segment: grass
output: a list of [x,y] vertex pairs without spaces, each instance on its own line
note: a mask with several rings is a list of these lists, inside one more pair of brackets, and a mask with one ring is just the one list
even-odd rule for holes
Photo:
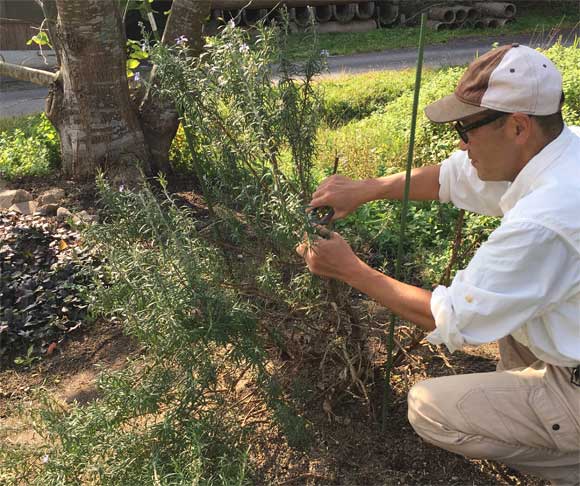
[[60,144],[58,135],[51,123],[44,114],[0,119],[0,177],[10,180],[30,176],[45,176],[56,170],[60,164]]
[[[335,114],[340,112],[346,114],[341,123],[334,117],[327,121],[327,126],[321,128],[318,136],[319,150],[318,165],[323,168],[332,167],[335,156],[340,155],[342,173],[358,178],[372,177],[399,170],[403,167],[406,155],[413,91],[411,72],[384,72],[373,75],[351,75],[342,77],[337,80],[330,78],[321,82],[319,89],[330,95],[326,102],[327,112]],[[450,126],[439,126],[429,123],[423,113],[423,108],[429,103],[450,93],[465,69],[457,67],[425,72],[421,94],[416,149],[416,165],[433,164],[445,159],[457,145],[457,139]],[[568,48],[557,45],[545,52],[556,64],[563,74],[563,84],[567,102],[563,110],[564,118],[569,125],[580,124],[580,78],[577,73],[580,62],[580,50],[578,44]],[[389,84],[392,79],[394,87],[390,91],[382,84]],[[393,96],[386,96],[384,92],[390,92]],[[350,115],[359,112],[360,117]]]
[[332,76],[322,79],[317,85],[319,91],[323,97],[325,109],[324,118],[328,126],[333,127],[341,126],[354,119],[363,119],[398,98],[401,94],[414,88],[415,72],[411,70],[403,70],[401,71],[386,71],[363,73],[365,74]]
[[23,128],[28,125],[30,121],[38,115],[26,116],[16,116],[4,118],[0,118],[0,135],[6,132],[11,132],[18,128]]
[[[501,28],[484,30],[469,28],[436,32],[430,29],[426,33],[425,44],[440,44],[456,39],[485,36],[490,38],[490,45],[494,38],[500,35],[512,34],[533,33],[534,37],[542,41],[548,40],[553,34],[554,28],[572,28],[578,25],[580,18],[580,8],[569,7],[564,14],[560,13],[556,15],[551,11],[544,11],[536,9],[529,13],[518,15],[516,22]],[[319,34],[320,49],[328,51],[329,55],[344,55],[360,53],[375,52],[391,49],[416,47],[419,34],[419,27],[408,27],[397,26],[390,28],[383,28],[364,33],[339,33]],[[289,39],[290,45],[298,59],[303,57],[300,47],[304,34],[292,34]]]

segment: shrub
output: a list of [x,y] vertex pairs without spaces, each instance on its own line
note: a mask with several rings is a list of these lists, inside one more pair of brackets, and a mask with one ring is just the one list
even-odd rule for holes
[[28,176],[43,176],[49,174],[60,166],[60,145],[58,135],[45,114],[17,119],[10,123],[3,123],[7,127],[0,132],[0,177],[10,179]]
[[[173,154],[180,156],[175,163],[177,169],[193,171],[211,212],[217,206],[243,211],[254,231],[280,248],[290,249],[305,229],[304,207],[314,186],[313,168],[316,154],[316,134],[321,118],[321,102],[313,87],[313,78],[323,70],[323,61],[312,40],[309,47],[311,55],[305,63],[296,65],[289,61],[285,52],[286,35],[283,28],[259,29],[254,42],[250,42],[250,34],[227,24],[218,37],[211,39],[199,60],[190,58],[187,45],[182,44],[170,49],[159,48],[152,56],[156,63],[160,94],[172,100],[180,113],[182,126],[173,149]],[[272,82],[274,75],[271,66],[275,61],[278,66],[277,83]]]
[[[227,263],[219,251],[200,239],[195,226],[199,223],[189,210],[178,208],[165,192],[161,203],[146,187],[139,193],[114,191],[100,180],[103,223],[91,227],[85,234],[87,241],[102,259],[107,283],[98,280],[91,311],[94,315],[123,320],[125,331],[141,345],[142,355],[129,361],[124,370],[102,373],[98,385],[100,399],[83,406],[75,405],[65,408],[45,396],[44,408],[35,412],[37,429],[48,445],[32,454],[49,454],[44,465],[29,457],[27,484],[59,485],[64,484],[249,484],[250,470],[248,455],[250,434],[263,419],[278,419],[296,443],[307,436],[303,423],[280,398],[280,391],[267,373],[255,313],[230,283]],[[3,451],[4,466],[24,451]],[[13,471],[3,466],[4,480]],[[249,383],[242,389],[236,387],[241,379]],[[249,412],[257,408],[261,412],[253,417]]]

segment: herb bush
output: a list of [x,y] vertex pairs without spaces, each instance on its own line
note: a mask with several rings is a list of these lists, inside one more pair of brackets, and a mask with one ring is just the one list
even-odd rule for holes
[[[105,280],[99,279],[93,293],[92,314],[122,320],[126,334],[134,337],[141,346],[140,356],[130,359],[124,370],[103,372],[98,383],[99,399],[88,404],[65,407],[44,395],[44,407],[34,413],[37,432],[44,438],[46,444],[33,450],[3,448],[0,457],[3,466],[0,479],[9,480],[26,473],[27,484],[59,485],[64,484],[250,484],[249,437],[265,419],[278,423],[292,445],[300,446],[309,436],[304,423],[281,398],[281,391],[266,369],[266,359],[257,330],[257,318],[252,308],[233,287],[227,285],[229,269],[221,251],[199,237],[196,216],[186,209],[177,207],[166,192],[155,196],[147,187],[139,192],[113,190],[100,180],[103,223],[89,227],[85,233],[86,242],[104,259]],[[244,388],[238,386],[241,381],[252,383]]]
[[0,177],[8,180],[28,176],[44,176],[56,170],[60,165],[60,144],[58,135],[51,123],[44,114],[16,119],[12,122],[6,121],[2,124],[7,127],[0,131]]
[[[83,406],[75,405],[65,408],[47,397],[44,408],[35,413],[37,429],[47,444],[35,450],[1,450],[2,473],[7,481],[25,473],[30,484],[251,484],[252,435],[258,425],[282,434],[290,446],[304,448],[311,438],[307,426],[269,368],[262,338],[280,343],[283,339],[273,324],[261,329],[257,324],[287,311],[291,304],[318,297],[320,289],[296,262],[293,247],[307,225],[303,206],[313,187],[312,169],[320,109],[310,80],[323,67],[318,53],[300,69],[283,58],[283,31],[262,30],[255,49],[248,48],[248,34],[228,25],[198,60],[190,57],[185,42],[168,50],[160,47],[152,53],[158,64],[158,87],[163,95],[171,95],[180,111],[193,172],[205,197],[211,219],[174,204],[162,181],[159,195],[144,187],[140,192],[113,189],[100,180],[101,222],[85,230],[85,241],[103,261],[104,280],[98,278],[91,308],[92,316],[121,320],[127,333],[141,343],[142,355],[131,359],[123,371],[103,373],[98,384],[100,399]],[[278,86],[273,86],[269,64],[276,55],[282,72]],[[46,453],[47,461],[38,461]]]

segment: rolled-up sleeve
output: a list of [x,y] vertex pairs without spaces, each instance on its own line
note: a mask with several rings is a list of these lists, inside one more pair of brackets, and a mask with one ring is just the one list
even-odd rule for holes
[[466,344],[476,345],[494,341],[515,332],[526,323],[569,298],[571,289],[580,289],[580,264],[577,253],[571,250],[570,244],[556,232],[530,221],[519,221],[500,226],[478,251],[466,269],[458,272],[450,287],[438,286],[433,293],[430,304],[437,328],[426,337],[433,344],[445,344],[451,352],[461,348]]
[[469,157],[465,151],[457,151],[441,164],[439,179],[440,188],[439,193],[439,201],[445,203],[450,202],[459,208],[490,216],[501,216],[503,213],[498,203],[509,186],[509,182],[485,182],[478,178],[477,172],[471,164]]

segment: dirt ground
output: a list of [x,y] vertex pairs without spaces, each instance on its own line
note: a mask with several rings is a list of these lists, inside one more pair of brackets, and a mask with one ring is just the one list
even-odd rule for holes
[[[457,485],[481,485],[502,484],[536,486],[548,484],[531,477],[521,475],[505,467],[485,461],[468,460],[429,445],[421,440],[413,431],[406,419],[406,400],[404,394],[394,396],[394,405],[386,432],[381,434],[380,423],[369,418],[367,411],[358,401],[344,401],[329,413],[320,402],[311,403],[304,414],[314,429],[314,442],[307,452],[298,452],[289,448],[284,438],[269,431],[255,444],[260,456],[259,483],[283,485],[419,485],[434,484]],[[0,442],[5,447],[19,443],[33,443],[38,439],[30,429],[17,419],[18,408],[31,406],[35,389],[42,387],[50,391],[63,401],[85,403],[98,397],[94,382],[101,368],[115,369],[123,366],[126,359],[139,354],[139,348],[131,339],[123,335],[121,324],[99,321],[68,340],[50,357],[27,369],[7,369],[0,372]],[[419,349],[412,364],[404,363],[395,378],[404,376],[409,385],[428,376],[441,376],[456,373],[494,371],[497,351],[495,344],[452,354],[432,355],[427,347]]]
[[[468,460],[426,444],[414,433],[407,420],[406,392],[415,383],[428,377],[467,373],[494,371],[497,358],[497,346],[493,344],[449,354],[431,346],[419,346],[394,370],[395,393],[386,431],[382,432],[379,421],[359,399],[345,397],[331,404],[318,395],[304,402],[301,412],[310,424],[315,438],[307,451],[299,451],[290,448],[282,435],[268,428],[255,442],[253,462],[258,475],[255,484],[298,485],[481,485],[502,484],[533,486],[546,485],[543,481],[519,474],[503,466],[484,461]],[[42,387],[63,401],[86,403],[99,397],[95,384],[100,369],[119,369],[129,359],[140,354],[139,345],[123,334],[122,323],[100,320],[73,333],[48,356],[28,367],[16,367],[0,370],[0,448],[17,444],[35,444],[39,439],[32,430],[19,419],[19,409],[27,409],[35,404],[34,392]],[[303,382],[313,384],[319,371],[318,363],[285,355],[284,364],[286,384]],[[81,208],[90,207],[94,202],[90,188],[76,188],[64,187],[71,196],[71,205]],[[380,403],[380,386],[371,392],[370,402]],[[55,186],[50,180],[46,185]]]

